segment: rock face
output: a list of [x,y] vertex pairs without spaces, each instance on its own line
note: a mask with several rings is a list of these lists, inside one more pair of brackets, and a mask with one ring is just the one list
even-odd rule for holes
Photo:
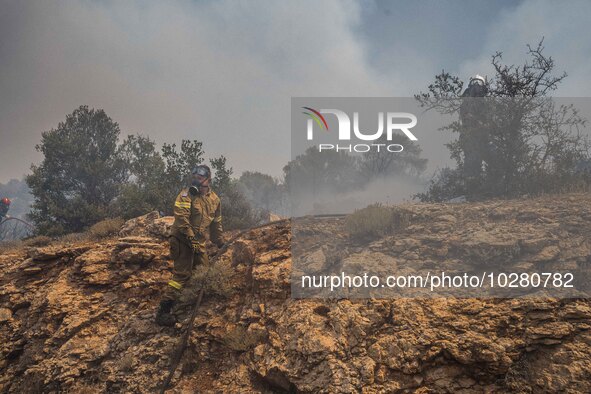
[[[249,232],[220,256],[214,258],[226,289],[205,295],[187,349],[173,381],[171,392],[252,393],[298,392],[305,393],[480,392],[591,392],[591,301],[587,299],[372,299],[350,300],[294,299],[290,298],[291,232],[289,224],[279,223]],[[172,265],[162,230],[145,230],[162,227],[169,219],[155,216],[128,224],[119,238],[67,246],[53,245],[0,256],[0,392],[149,393],[156,391],[165,378],[171,355],[183,330],[156,326],[152,320]],[[546,265],[560,258],[591,264],[591,234],[583,233],[591,220],[591,196],[585,195],[540,198],[533,202],[513,201],[479,207],[475,204],[421,205],[416,208],[434,226],[410,225],[402,243],[383,242],[387,246],[372,245],[372,253],[390,254],[392,249],[411,250],[415,253],[445,256],[444,247],[459,253],[470,253],[475,244],[503,252],[511,240],[494,243],[478,232],[443,242],[448,232],[460,223],[471,223],[489,233],[502,234],[505,227],[528,226],[519,248]],[[576,247],[562,248],[560,231],[580,232]],[[430,245],[412,238],[413,232],[432,239]]]
[[120,236],[134,235],[149,236],[159,238],[168,238],[173,221],[173,217],[161,217],[157,210],[131,220],[126,222],[120,232]]

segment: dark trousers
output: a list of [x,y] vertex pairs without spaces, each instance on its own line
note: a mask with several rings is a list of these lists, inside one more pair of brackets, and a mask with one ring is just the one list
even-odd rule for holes
[[168,283],[164,292],[163,300],[168,300],[175,301],[179,299],[181,293],[191,279],[195,268],[201,265],[209,265],[208,254],[204,251],[194,252],[188,241],[182,241],[174,236],[169,237],[170,247],[170,257],[174,260],[173,273],[173,277]]

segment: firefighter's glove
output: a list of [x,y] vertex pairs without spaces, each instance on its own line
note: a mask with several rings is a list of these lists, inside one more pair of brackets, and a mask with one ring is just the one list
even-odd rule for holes
[[196,252],[200,250],[200,246],[198,242],[195,237],[188,237],[188,240],[191,247],[194,252]]

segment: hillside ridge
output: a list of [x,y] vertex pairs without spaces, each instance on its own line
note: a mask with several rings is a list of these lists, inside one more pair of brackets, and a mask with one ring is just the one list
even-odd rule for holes
[[[291,224],[283,222],[248,232],[216,259],[218,281],[204,297],[187,349],[169,392],[254,393],[291,392],[312,393],[549,392],[591,392],[591,301],[587,299],[496,298],[306,299],[291,299]],[[101,393],[127,392],[146,393],[155,392],[165,378],[172,352],[182,332],[181,327],[163,328],[153,324],[155,310],[171,271],[166,234],[171,220],[152,213],[126,223],[118,237],[21,249],[0,256],[0,391],[9,393],[52,392]],[[512,227],[534,240],[520,257],[534,264],[577,264],[591,267],[591,196],[584,193],[524,200],[458,204],[408,204],[404,208],[421,217],[424,223],[405,228],[404,240],[416,235],[415,246],[387,241],[371,245],[374,250],[412,253],[446,257],[447,239],[456,242],[454,251],[476,246],[472,237],[454,239],[450,234],[469,223],[490,234],[505,233]],[[478,234],[479,246],[502,247],[495,239]]]

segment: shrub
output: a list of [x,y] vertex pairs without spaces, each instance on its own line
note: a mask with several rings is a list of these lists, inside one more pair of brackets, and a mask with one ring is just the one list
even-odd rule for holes
[[37,236],[24,240],[23,243],[24,246],[28,246],[39,247],[48,245],[52,240],[53,239],[47,236],[39,235],[41,236]]
[[219,261],[212,265],[209,271],[205,285],[205,289],[208,293],[226,297],[230,295],[233,289],[230,280],[235,271],[231,266],[230,261]]
[[230,280],[234,272],[229,261],[218,261],[210,267],[204,266],[198,266],[194,268],[191,280],[184,290],[180,302],[190,304],[196,301],[202,282],[204,285],[205,294],[226,297],[230,295],[233,289]]
[[376,203],[362,209],[357,210],[346,218],[345,227],[351,237],[370,238],[382,237],[391,233],[397,229],[406,227],[410,221],[410,212],[398,207],[390,207],[384,206],[380,203]]
[[76,243],[86,241],[89,239],[89,234],[85,233],[69,233],[58,238],[59,241],[63,243]]
[[103,238],[112,235],[117,234],[123,225],[125,221],[121,218],[114,218],[112,219],[106,219],[97,223],[90,227],[88,232],[92,237],[97,238]]
[[416,194],[412,197],[422,202],[444,202],[465,195],[466,192],[463,178],[461,170],[448,168],[446,167],[436,172],[430,181],[430,182],[426,192]]

